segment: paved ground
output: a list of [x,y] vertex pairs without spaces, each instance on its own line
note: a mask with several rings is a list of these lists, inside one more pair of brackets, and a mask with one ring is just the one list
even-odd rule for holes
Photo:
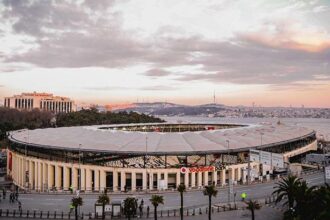
[[[72,195],[58,195],[36,194],[21,194],[18,199],[22,202],[22,209],[31,211],[35,210],[65,212],[69,212],[69,206]],[[255,199],[264,198],[271,195],[274,186],[274,182],[270,182],[268,183],[258,184],[247,186],[235,186],[234,191],[237,195],[236,201],[242,192],[246,192],[248,194],[248,198]],[[202,207],[208,205],[207,197],[203,195],[201,191],[191,191],[184,194],[184,203],[186,207]],[[180,198],[177,192],[172,193],[165,193],[164,196],[165,204],[160,206],[158,210],[178,209],[180,202]],[[97,199],[98,195],[94,194],[95,195],[82,195],[84,204],[81,208],[85,213],[94,212],[94,205]],[[322,184],[324,180],[323,173],[315,173],[304,177],[310,185]],[[228,201],[228,188],[220,189],[217,197],[213,199],[213,203],[224,203]],[[11,205],[8,200],[9,195],[7,193],[7,200],[0,202],[1,209],[8,209],[12,210],[18,208],[17,203]],[[152,194],[141,194],[135,195],[139,200],[143,199],[145,203],[145,207],[151,206],[149,200]],[[118,195],[110,195],[112,201],[117,200],[122,200],[130,194],[122,195],[124,194]],[[231,198],[232,203],[234,198]]]

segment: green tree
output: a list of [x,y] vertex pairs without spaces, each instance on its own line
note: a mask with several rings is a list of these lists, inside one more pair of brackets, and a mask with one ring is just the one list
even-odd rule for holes
[[124,215],[129,219],[131,219],[132,216],[133,218],[136,213],[137,207],[138,209],[137,204],[137,199],[132,197],[127,197],[124,201]]
[[106,192],[105,190],[105,192],[101,194],[98,198],[97,202],[100,204],[102,204],[102,219],[105,219],[105,205],[109,204],[110,203],[110,199]]
[[305,220],[313,220],[315,216],[314,210],[310,208],[313,206],[313,201],[315,196],[315,192],[316,186],[314,186],[308,187],[306,181],[301,181],[296,190],[294,195],[296,203],[294,210],[295,210],[297,216]]
[[275,195],[277,195],[277,198],[275,202],[277,203],[281,201],[286,198],[288,200],[282,205],[288,205],[289,210],[293,209],[294,205],[295,197],[297,189],[301,183],[301,178],[291,175],[288,176],[283,178],[278,182],[274,188],[276,190],[272,193]]
[[83,201],[81,197],[73,197],[71,201],[71,203],[74,207],[75,211],[75,220],[78,220],[78,206],[82,206],[83,205]]
[[151,199],[150,200],[152,204],[154,207],[154,219],[157,220],[157,208],[159,205],[160,204],[164,204],[164,200],[163,196],[156,195],[152,195]]
[[216,197],[216,196],[218,192],[218,190],[216,190],[215,185],[211,185],[209,186],[205,186],[205,190],[204,188],[203,193],[206,196],[208,196],[209,202],[209,206],[208,219],[211,220],[211,209],[212,201],[212,197]]
[[315,214],[315,219],[318,220],[329,220],[330,218],[330,185],[328,184],[324,185],[326,186],[322,186],[315,190],[311,208],[310,208]]
[[181,183],[182,184],[178,185],[177,190],[180,194],[181,201],[180,206],[180,214],[181,220],[183,220],[183,193],[186,192],[186,187],[185,185]]
[[257,201],[249,200],[250,201],[246,202],[247,206],[247,209],[251,211],[252,220],[255,220],[255,210],[259,210],[261,207],[261,206]]

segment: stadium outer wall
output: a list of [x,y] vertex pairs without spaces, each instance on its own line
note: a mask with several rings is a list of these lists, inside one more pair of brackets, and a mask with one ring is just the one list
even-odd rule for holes
[[[23,189],[44,192],[52,190],[61,191],[68,191],[70,187],[74,190],[79,189],[82,191],[102,191],[106,188],[115,192],[118,191],[162,190],[166,190],[174,187],[181,183],[185,184],[187,188],[199,188],[206,185],[212,184],[224,186],[231,180],[235,183],[240,182],[245,183],[247,180],[247,163],[235,164],[226,166],[226,169],[218,170],[213,166],[207,166],[202,169],[176,168],[127,168],[109,167],[72,163],[66,163],[41,159],[23,155],[8,149],[8,154],[7,171],[16,185]],[[288,156],[284,159],[288,161],[289,157],[298,155],[313,150],[317,150],[317,141],[315,140],[309,144],[298,149],[286,153]],[[263,170],[260,170],[260,164],[251,161],[251,174],[252,181],[260,175],[264,174],[269,170],[271,174],[271,169],[263,165]],[[82,174],[79,176],[79,168]],[[81,180],[79,185],[79,179]]]

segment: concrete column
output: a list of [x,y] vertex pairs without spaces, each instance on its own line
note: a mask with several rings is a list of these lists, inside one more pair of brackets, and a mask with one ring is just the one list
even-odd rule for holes
[[72,186],[74,190],[77,190],[78,188],[78,169],[76,167],[72,167]]
[[42,170],[42,163],[40,162],[36,163],[38,164],[38,186],[37,188],[40,192],[42,189],[42,173],[43,175]]
[[180,173],[181,175],[180,171],[176,173],[176,187],[181,184],[181,180],[180,182],[181,178]]
[[18,158],[18,168],[19,166],[18,173],[18,185],[21,186],[22,186],[22,165],[21,158]]
[[86,190],[86,183],[85,185],[86,181],[86,176],[85,169],[83,168],[81,168],[81,175],[80,179],[81,183],[80,181],[81,186],[81,190],[84,191]]
[[153,173],[151,172],[149,172],[149,189],[152,190],[153,190]]
[[124,188],[126,185],[126,173],[123,171],[121,171],[121,191],[122,191],[126,190]]
[[213,176],[213,182],[215,183],[215,187],[217,184],[217,172],[219,171],[215,170],[214,170],[212,174]]
[[62,171],[60,166],[56,165],[55,166],[55,186],[57,190],[61,190],[62,186]]
[[226,170],[221,170],[221,183],[223,187],[226,183]]
[[203,173],[204,177],[204,186],[207,186],[208,184],[208,172],[205,172]]
[[142,177],[143,181],[142,179],[143,190],[146,190],[147,188],[147,175],[145,170],[143,170]]
[[96,169],[94,171],[94,189],[95,191],[99,191],[100,189],[100,170]]
[[64,171],[63,175],[64,181],[63,180],[64,185],[63,186],[63,190],[69,190],[70,184],[70,168],[66,166],[63,167],[63,173]]
[[45,191],[48,185],[47,186],[48,181],[47,183],[48,178],[47,174],[48,168],[46,163],[44,161],[42,164],[43,169],[42,170],[43,175],[42,176],[42,191]]
[[186,187],[187,190],[189,187],[189,174],[187,171],[184,176],[184,183]]
[[230,173],[229,171],[230,177],[230,179],[233,180],[235,179],[235,168],[231,168]]
[[113,173],[113,191],[118,191],[118,172],[114,170]]
[[202,185],[202,173],[200,172],[197,173],[198,181],[198,187],[201,187]]
[[195,187],[195,185],[196,179],[194,178],[196,178],[195,173],[196,172],[192,172],[191,175],[191,187]]
[[161,190],[159,189],[161,177],[161,172],[157,172],[157,190]]
[[105,190],[106,186],[106,174],[105,170],[101,169],[100,172],[100,190],[103,191]]
[[92,177],[92,171],[88,168],[86,168],[86,191],[92,191],[92,180],[93,182]]
[[238,174],[237,177],[238,177],[236,181],[240,181],[241,179],[241,174],[242,176],[241,172],[242,174],[242,168],[238,168],[238,172],[237,170]]
[[132,190],[132,191],[136,191],[136,172],[134,171],[132,171],[131,176]]
[[168,189],[168,173],[166,170],[164,173],[164,179],[166,184],[165,189]]
[[48,165],[48,189],[52,189],[50,188],[54,187],[54,172],[53,165],[49,164]]
[[33,163],[30,159],[29,162],[29,183],[30,189],[33,189],[34,187],[33,183],[34,181],[34,177],[33,172],[34,174],[34,168]]
[[34,189],[37,190],[38,190],[38,162],[34,161]]

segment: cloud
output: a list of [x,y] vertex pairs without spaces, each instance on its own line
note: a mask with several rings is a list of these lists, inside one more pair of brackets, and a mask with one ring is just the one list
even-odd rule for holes
[[[320,80],[320,75],[329,75],[329,68],[323,64],[330,61],[330,48],[328,32],[311,29],[290,20],[275,21],[270,18],[252,31],[240,32],[234,32],[231,38],[213,40],[204,36],[203,33],[186,35],[187,34],[176,34],[180,29],[175,26],[160,26],[159,30],[147,37],[141,37],[138,30],[123,29],[122,14],[113,7],[119,1],[87,1],[80,3],[73,1],[18,1],[4,0],[2,17],[12,24],[12,28],[15,34],[34,37],[36,46],[26,52],[2,56],[6,63],[26,63],[47,68],[59,68],[103,67],[110,68],[131,66],[143,64],[153,68],[141,74],[152,78],[170,76],[175,80],[182,82],[197,81],[205,81],[215,83],[258,84],[288,84],[305,80]],[[197,73],[178,73],[165,70],[165,68],[185,67],[200,66]],[[140,90],[162,90],[171,89],[171,87],[157,86],[153,87],[141,87]],[[108,90],[131,89],[124,87],[98,87],[87,89],[100,90]],[[305,5],[294,5],[299,8],[307,6]]]
[[153,68],[155,69],[151,69],[147,71],[144,73],[143,74],[143,75],[155,77],[161,77],[171,75],[172,73],[168,71],[161,69]]
[[134,87],[117,86],[113,86],[95,87],[90,87],[84,88],[88,90],[101,91],[106,91],[123,90],[137,90],[154,91],[166,91],[171,90],[178,89],[177,87],[173,86],[155,85],[154,86],[150,86]]

